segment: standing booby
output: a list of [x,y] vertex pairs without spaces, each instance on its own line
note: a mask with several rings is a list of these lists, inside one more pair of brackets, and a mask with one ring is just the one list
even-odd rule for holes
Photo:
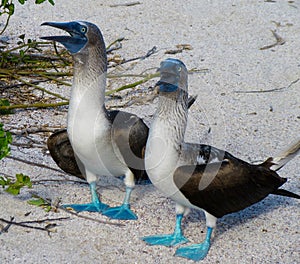
[[[41,25],[51,26],[69,32],[70,36],[53,36],[43,37],[41,39],[57,41],[64,45],[73,56],[74,76],[68,114],[67,137],[71,144],[78,167],[90,186],[92,199],[91,203],[64,205],[78,211],[84,211],[101,212],[108,217],[116,219],[137,219],[136,215],[131,211],[129,202],[131,193],[135,185],[134,178],[143,179],[148,178],[145,171],[143,158],[148,132],[148,126],[134,114],[120,111],[109,111],[104,107],[107,69],[107,60],[105,44],[101,32],[97,26],[88,22],[74,21],[72,22],[46,22]],[[124,181],[126,188],[126,193],[123,204],[117,207],[110,207],[100,201],[96,191],[96,183],[99,177],[104,176],[125,176]]]
[[270,194],[284,195],[299,199],[300,196],[278,188],[287,181],[274,172],[279,169],[297,154],[300,148],[300,141],[292,145],[277,158],[270,158],[258,165],[252,165],[235,157],[228,152],[206,145],[188,143],[184,142],[187,119],[187,96],[188,88],[186,67],[181,61],[174,59],[167,59],[161,63],[160,72],[162,77],[158,83],[159,89],[159,98],[158,107],[153,121],[150,128],[145,155],[145,165],[147,173],[152,183],[164,194],[176,202],[176,223],[174,233],[169,235],[156,235],[142,238],[147,244],[171,246],[189,241],[183,236],[181,225],[182,217],[192,208],[203,210],[206,218],[207,232],[206,237],[203,243],[177,249],[175,255],[198,261],[206,256],[210,248],[212,232],[218,218],[230,213],[236,212],[262,200]]
[[[48,148],[53,159],[61,169],[70,174],[87,180],[90,185],[92,197],[92,203],[85,205],[67,205],[78,211],[96,211],[100,212],[104,210],[103,214],[116,219],[137,219],[129,208],[130,195],[135,183],[140,184],[149,183],[149,179],[145,171],[143,158],[149,129],[142,119],[133,114],[121,111],[108,111],[104,106],[106,84],[107,62],[105,44],[101,33],[97,26],[89,22],[75,21],[66,23],[48,22],[42,24],[62,29],[68,32],[72,36],[60,36],[42,37],[42,39],[53,40],[61,43],[73,54],[74,66],[74,74],[72,91],[68,116],[68,131],[64,130],[57,131],[50,136],[47,142]],[[96,178],[102,175],[109,175],[118,176],[125,175],[126,194],[122,207],[104,209],[108,206],[100,202],[95,189]],[[189,97],[188,108],[194,103],[196,97]]]

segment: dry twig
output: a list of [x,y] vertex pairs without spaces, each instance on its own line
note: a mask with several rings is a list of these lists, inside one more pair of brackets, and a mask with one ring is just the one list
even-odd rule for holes
[[272,33],[276,40],[277,41],[273,44],[265,46],[261,48],[260,49],[260,50],[264,50],[272,48],[278,45],[282,45],[286,42],[285,41],[282,37],[277,34],[275,30],[271,30]]
[[259,90],[243,91],[233,91],[236,93],[259,93],[276,92],[281,91],[287,89],[288,89],[293,85],[297,83],[300,79],[300,78],[297,79],[291,82],[288,86],[279,88],[275,88],[267,90]]

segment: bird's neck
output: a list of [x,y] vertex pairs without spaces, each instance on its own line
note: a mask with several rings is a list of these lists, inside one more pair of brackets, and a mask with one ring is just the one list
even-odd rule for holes
[[145,161],[146,169],[151,179],[155,181],[157,177],[162,177],[162,175],[172,175],[178,164],[179,161],[181,144],[183,144],[188,114],[186,102],[176,102],[176,100],[161,96],[160,97],[157,110],[149,132],[149,135],[146,148]]
[[73,82],[68,115],[68,131],[72,131],[74,127],[83,126],[88,124],[103,123],[103,125],[108,122],[106,118],[105,99],[106,78],[107,70],[107,61],[106,54],[101,53],[101,49],[89,48],[84,54],[74,55],[74,65]]
[[107,60],[106,53],[101,52],[101,49],[93,48],[88,49],[86,53],[74,56],[74,72],[72,92],[71,97],[71,102],[74,97],[77,101],[79,97],[82,100],[87,100],[87,103],[91,106],[95,105],[99,107],[99,108],[103,106],[105,101],[106,77],[107,73]]
[[175,149],[179,148],[184,139],[188,115],[187,106],[186,102],[182,101],[177,101],[172,98],[165,97],[160,95],[157,111],[155,115],[154,121],[154,125],[151,126],[150,133],[153,131],[154,132],[160,129],[161,137],[168,141]]

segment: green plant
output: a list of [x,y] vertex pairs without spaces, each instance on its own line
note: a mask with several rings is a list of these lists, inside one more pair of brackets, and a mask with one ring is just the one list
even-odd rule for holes
[[27,202],[28,204],[44,208],[45,211],[47,212],[51,211],[52,207],[50,203],[48,201],[41,197],[34,195],[33,194],[33,198],[34,198],[36,199],[28,200]]
[[[5,176],[0,176],[0,186],[2,186],[2,188],[6,188],[5,191],[11,194],[16,195],[20,193],[20,189],[26,186],[30,188],[33,186],[29,177],[23,174],[16,174],[16,179],[17,180],[13,181],[9,178],[3,177]],[[0,123],[0,160],[6,156],[10,154],[10,149],[9,145],[12,141],[12,137],[10,132],[4,130],[2,125],[4,124]]]
[[[10,106],[10,104],[9,100],[5,99],[0,99],[0,107],[3,106]],[[0,115],[12,114],[13,112],[10,110],[1,110],[0,108]]]
[[1,122],[0,125],[0,160],[6,156],[9,155],[10,149],[9,145],[12,141],[12,137],[10,132],[4,130],[3,128],[3,124]]
[[[3,34],[7,27],[9,23],[9,21],[12,15],[14,14],[15,10],[15,2],[17,1],[11,0],[1,0],[0,11],[0,16],[5,15],[7,16],[5,24],[3,28],[0,32],[0,35]],[[47,0],[35,0],[35,4],[40,4],[46,1]],[[24,5],[25,4],[27,0],[17,0],[20,4]],[[48,0],[49,3],[53,5],[55,4],[54,1],[55,0]]]
[[3,188],[7,188],[4,190],[9,193],[14,195],[18,195],[20,192],[21,188],[25,187],[26,186],[29,188],[33,187],[31,182],[30,177],[23,174],[16,174],[16,179],[17,180],[13,181],[11,179],[0,176],[0,184]]

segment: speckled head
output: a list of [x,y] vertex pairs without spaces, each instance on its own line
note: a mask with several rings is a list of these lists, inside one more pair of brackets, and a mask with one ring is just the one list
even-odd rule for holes
[[179,90],[184,90],[186,93],[188,88],[187,82],[188,76],[187,69],[184,63],[177,59],[169,58],[163,61],[162,61],[159,69],[160,73],[160,79],[157,84],[159,87],[159,92],[162,93],[174,93],[174,92],[178,93]]
[[98,27],[90,22],[82,21],[73,21],[71,22],[45,22],[40,25],[45,26],[49,26],[61,29],[69,33],[69,36],[49,36],[41,37],[41,39],[57,41],[64,45],[72,55],[82,52],[87,45],[96,45],[99,40],[104,43],[102,35]]

